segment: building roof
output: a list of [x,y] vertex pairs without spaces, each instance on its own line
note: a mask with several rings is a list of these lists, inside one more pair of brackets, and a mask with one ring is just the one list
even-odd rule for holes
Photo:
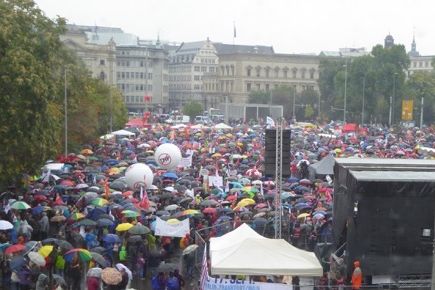
[[132,34],[121,32],[122,33],[116,32],[101,32],[97,31],[95,32],[85,32],[89,43],[90,43],[102,45],[109,43],[113,38],[113,40],[117,46],[124,45],[138,45],[138,37]]
[[99,31],[97,32],[116,33],[123,33],[123,30],[120,28],[114,27],[94,26],[79,25],[71,24],[67,24],[66,26],[67,30],[72,31],[81,31],[86,32],[84,31],[92,32]]
[[176,52],[179,53],[190,53],[199,51],[204,45],[206,41],[198,41],[196,42],[183,42],[179,47]]
[[236,45],[220,43],[213,43],[217,51],[218,55],[221,54],[275,54],[274,50],[272,46],[248,45]]
[[338,51],[321,51],[319,55],[321,56],[334,57],[340,57],[341,55],[342,54]]

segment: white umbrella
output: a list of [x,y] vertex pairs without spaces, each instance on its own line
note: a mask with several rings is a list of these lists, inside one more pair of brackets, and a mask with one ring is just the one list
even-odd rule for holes
[[198,247],[199,246],[195,244],[191,244],[193,245],[190,245],[183,250],[183,255],[187,255],[191,253],[197,249]]
[[232,127],[227,125],[223,123],[220,123],[214,126],[215,129],[226,129],[230,130],[228,129],[233,129]]
[[35,264],[42,267],[46,265],[46,262],[43,256],[40,254],[36,252],[30,252],[28,255],[29,259]]
[[4,220],[0,220],[0,230],[9,230],[13,228],[13,225],[8,221]]

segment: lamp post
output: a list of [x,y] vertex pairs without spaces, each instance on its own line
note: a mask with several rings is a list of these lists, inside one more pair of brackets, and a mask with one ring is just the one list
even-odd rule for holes
[[64,135],[65,133],[64,140],[64,155],[67,156],[68,154],[68,121],[67,102],[67,71],[65,67],[64,72],[64,127]]
[[366,77],[364,74],[363,80],[362,97],[362,104],[361,121],[361,125],[365,124],[364,123],[364,119],[365,103],[365,85]]
[[397,71],[395,74],[394,72],[393,79],[393,93],[392,102],[391,106],[392,104],[392,110],[391,108],[392,114],[392,123],[394,123],[394,117],[395,117],[394,113],[395,97],[396,81],[396,76],[398,75]]
[[296,86],[294,86],[293,89],[293,102],[292,113],[293,121],[296,122],[296,117],[295,113],[296,101],[295,102],[296,96]]
[[346,123],[346,119],[347,101],[347,69],[348,71],[347,64],[347,60],[346,58],[346,62],[344,66],[345,68],[345,76],[344,99],[343,117],[343,123]]

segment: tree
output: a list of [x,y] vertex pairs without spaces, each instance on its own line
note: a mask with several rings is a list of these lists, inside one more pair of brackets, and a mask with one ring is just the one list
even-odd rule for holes
[[422,97],[424,97],[424,121],[426,122],[433,123],[434,119],[435,109],[435,74],[428,72],[414,72],[409,78],[406,84],[405,90],[406,98],[414,101],[414,120],[419,119],[421,108],[420,110],[420,105]]
[[311,119],[314,114],[314,110],[312,106],[309,103],[307,106],[306,104],[304,111],[304,115],[305,119]]
[[270,92],[268,91],[251,91],[249,95],[249,103],[260,104],[268,104],[270,101]]
[[203,112],[203,109],[201,104],[195,101],[192,101],[183,106],[183,112],[184,114],[189,116],[191,119],[192,120]]
[[[32,0],[6,0],[0,2],[0,63],[0,132],[0,161],[0,187],[13,183],[23,173],[35,174],[46,160],[55,158],[62,149],[64,117],[64,72],[67,70],[69,127],[71,136],[70,146],[97,139],[99,133],[107,131],[108,101],[109,87],[100,81],[91,79],[88,72],[77,58],[66,50],[59,38],[65,30],[65,21],[60,18],[52,20],[44,16],[43,12],[36,7]],[[115,124],[120,125],[126,118],[126,112],[118,92],[113,91]]]

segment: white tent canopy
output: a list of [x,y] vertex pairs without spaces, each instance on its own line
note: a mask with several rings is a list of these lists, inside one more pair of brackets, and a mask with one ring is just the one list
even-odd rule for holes
[[[211,275],[275,275],[322,276],[323,270],[319,262],[314,253],[308,252],[295,248],[283,239],[251,238],[247,238],[241,242],[237,243],[232,246],[218,250],[211,251]],[[209,247],[212,248],[212,240]]]
[[251,228],[248,224],[244,223],[234,230],[220,237],[214,237],[210,239],[210,252],[222,250],[241,242],[247,238],[253,238],[266,239]]
[[135,134],[129,131],[125,130],[120,130],[116,131],[109,133],[116,136],[135,136]]
[[220,123],[214,126],[215,129],[226,129],[230,130],[228,129],[233,129],[231,126],[227,125],[224,123]]
[[211,275],[287,275],[310,276],[320,276],[324,273],[322,267],[316,257],[313,253],[301,250],[291,245],[283,239],[269,239],[262,236],[255,232],[248,224],[242,224],[240,227],[220,237],[210,239]]

